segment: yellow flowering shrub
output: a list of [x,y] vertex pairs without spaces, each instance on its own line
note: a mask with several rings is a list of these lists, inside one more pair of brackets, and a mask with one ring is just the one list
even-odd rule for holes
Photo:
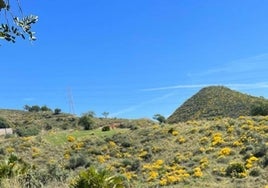
[[222,137],[222,134],[220,133],[216,133],[212,135],[212,144],[213,146],[220,145],[223,143],[224,143],[224,141]]
[[182,137],[180,137],[176,140],[181,144],[185,143],[186,141],[186,139],[185,138],[181,136]]
[[113,148],[117,146],[115,142],[111,141],[109,141],[109,146]]
[[137,175],[133,172],[124,172],[123,175],[129,180],[134,179],[132,178],[137,178]]
[[190,174],[182,167],[178,165],[175,165],[171,166],[167,166],[166,169],[167,170],[165,174],[161,177],[159,184],[163,186],[166,185],[170,185],[175,184],[179,182],[183,181],[189,177],[190,177]]
[[193,176],[196,177],[202,177],[203,175],[203,174],[200,167],[196,167],[195,169],[194,167],[194,172]]
[[96,157],[98,158],[97,159],[99,163],[103,163],[107,161],[106,160],[105,156],[101,155],[100,155]]
[[157,179],[159,174],[158,173],[157,171],[150,171],[149,173],[149,177],[148,177],[147,181],[151,181]]
[[175,136],[176,136],[180,133],[177,131],[172,131],[172,135]]
[[232,145],[235,147],[238,147],[243,145],[244,144],[240,141],[234,141]]
[[68,160],[69,158],[70,160],[70,154],[69,153],[65,153],[64,155],[64,159]]
[[222,156],[226,156],[230,155],[232,150],[230,149],[232,148],[226,147],[222,148],[219,152],[219,155]]
[[200,162],[200,168],[203,169],[207,167],[208,167],[209,161],[207,157],[205,157],[201,159]]
[[253,156],[252,156],[246,160],[245,168],[246,167],[248,169],[252,168],[255,162],[259,160],[257,157]]
[[75,141],[75,137],[74,137],[70,135],[68,136],[67,137],[68,142],[74,142]]
[[37,147],[32,147],[32,158],[35,158],[39,156],[40,154],[40,149],[36,148]]

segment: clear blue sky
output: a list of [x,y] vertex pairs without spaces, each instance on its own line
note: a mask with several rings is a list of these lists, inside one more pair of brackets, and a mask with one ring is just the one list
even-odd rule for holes
[[26,1],[21,1],[25,13],[32,13],[39,16],[39,21],[34,27],[38,40],[33,43],[26,41],[18,40],[16,44],[11,44],[1,41],[1,50],[0,108],[23,109],[24,104],[33,105],[46,105],[52,108],[60,108],[65,112],[69,112],[68,89],[72,91],[75,112],[78,116],[87,111],[93,111],[99,116],[105,111],[109,112],[111,117],[136,118],[151,117],[157,113],[168,116],[180,105],[204,86],[213,85],[223,85],[252,95],[268,97],[268,10],[268,0],[226,0],[222,1],[208,0],[135,0],[131,1],[121,0],[110,0],[44,1]]

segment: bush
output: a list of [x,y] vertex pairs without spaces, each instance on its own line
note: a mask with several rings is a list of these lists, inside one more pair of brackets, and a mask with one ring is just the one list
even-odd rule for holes
[[42,109],[37,105],[35,105],[31,107],[27,110],[30,112],[38,112]]
[[69,163],[67,167],[67,168],[72,169],[76,169],[78,167],[82,166],[86,166],[88,165],[88,161],[86,160],[85,156],[81,155],[74,155],[76,156],[72,156],[69,160]]
[[0,117],[0,128],[8,128],[11,126],[9,124],[4,118]]
[[78,124],[83,127],[84,127],[84,130],[90,130],[94,128],[95,121],[94,123],[93,117],[92,117],[88,115],[83,115],[79,120]]
[[38,128],[34,127],[20,127],[22,128],[17,128],[15,131],[16,134],[21,137],[32,136],[38,135],[40,131]]
[[56,164],[49,164],[46,169],[32,169],[27,172],[28,173],[20,177],[20,180],[23,185],[23,187],[30,187],[28,188],[34,187],[32,188],[39,187],[43,187],[53,181],[57,181],[60,182],[65,181],[68,175],[68,173],[67,171],[62,169]]
[[11,178],[16,176],[26,174],[29,169],[29,165],[20,158],[13,154],[9,156],[9,158],[5,160],[0,162],[0,181],[5,178]]
[[258,103],[260,104],[256,104],[251,107],[251,113],[249,113],[253,116],[255,116],[259,115],[264,116],[268,115],[268,104],[266,103]]
[[51,112],[52,110],[45,105],[41,107],[40,110],[44,112],[49,111]]
[[265,168],[268,166],[268,154],[265,156],[264,156],[261,162],[261,163],[264,169]]
[[110,126],[104,126],[102,129],[102,131],[110,131]]
[[249,174],[250,176],[257,177],[261,175],[261,170],[259,168],[255,168],[251,170]]
[[240,178],[244,176],[241,174],[245,173],[245,168],[243,164],[239,163],[234,163],[232,164],[231,164],[227,167],[225,171],[227,176],[231,177],[235,177]]
[[96,168],[92,167],[91,167],[86,170],[80,172],[78,176],[75,180],[75,182],[71,184],[71,187],[76,188],[84,188],[88,187],[93,188],[112,188],[110,187],[117,188],[123,188],[127,187],[124,182],[125,180],[126,179],[122,176],[115,175],[111,174],[111,172],[105,169],[103,169],[97,170]]
[[61,113],[61,109],[57,108],[54,110],[54,115],[57,115]]

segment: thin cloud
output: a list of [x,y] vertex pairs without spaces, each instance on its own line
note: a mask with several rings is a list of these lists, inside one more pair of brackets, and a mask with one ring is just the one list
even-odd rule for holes
[[36,98],[29,97],[27,98],[23,98],[23,101],[34,101],[35,99]]
[[141,91],[153,91],[168,90],[180,89],[195,88],[199,88],[206,87],[210,85],[220,85],[218,84],[194,84],[192,85],[176,85],[163,87],[151,88],[142,89]]
[[143,89],[140,91],[154,91],[169,90],[184,89],[188,89],[201,88],[211,86],[224,86],[229,87],[235,89],[253,89],[264,88],[268,88],[268,83],[266,82],[262,82],[258,83],[253,83],[243,84],[239,83],[223,84],[217,83],[219,84],[199,84],[181,85],[176,85],[164,87],[152,88]]

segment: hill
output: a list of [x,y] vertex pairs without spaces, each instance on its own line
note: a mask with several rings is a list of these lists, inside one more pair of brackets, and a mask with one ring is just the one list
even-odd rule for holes
[[189,99],[177,109],[175,111],[167,120],[169,123],[173,123],[199,119],[207,119],[215,117],[229,117],[236,118],[242,115],[247,116],[251,114],[251,110],[254,105],[259,104],[267,103],[268,100],[260,97],[256,97],[241,93],[222,86],[209,86],[211,87],[206,87],[202,89],[197,93]]

